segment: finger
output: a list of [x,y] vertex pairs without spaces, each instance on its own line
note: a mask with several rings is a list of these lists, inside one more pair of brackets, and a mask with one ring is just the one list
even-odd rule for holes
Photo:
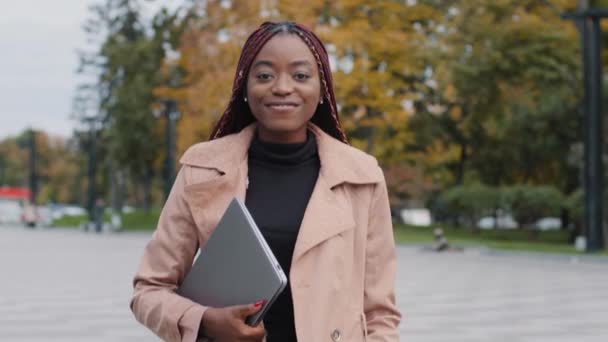
[[236,306],[234,311],[233,311],[237,316],[241,318],[245,318],[256,313],[261,310],[265,301],[261,300],[249,305]]
[[244,331],[243,333],[244,337],[248,340],[255,341],[262,341],[265,336],[266,336],[266,332],[262,324],[257,325],[259,326],[251,327],[247,326]]

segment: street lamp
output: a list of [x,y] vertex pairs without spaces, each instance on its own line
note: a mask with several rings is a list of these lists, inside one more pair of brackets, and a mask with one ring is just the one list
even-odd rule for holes
[[97,149],[96,144],[98,127],[101,122],[100,118],[96,116],[88,116],[81,119],[85,123],[89,125],[89,136],[88,151],[89,155],[88,168],[88,189],[87,210],[89,214],[89,222],[95,225],[97,233],[101,231],[101,226],[97,222],[102,219],[96,216],[100,213],[96,213],[96,199],[97,195],[96,188],[96,173],[97,163],[96,159],[97,155],[96,151]]
[[603,206],[602,199],[603,193],[602,136],[602,88],[601,31],[600,20],[608,16],[608,9],[590,9],[572,13],[564,13],[561,18],[573,20],[581,27],[584,75],[584,101],[583,99],[585,136],[584,147],[584,169],[585,207],[586,249],[589,253],[603,249],[604,243]]
[[29,148],[30,152],[29,161],[29,176],[30,198],[30,203],[35,206],[37,203],[38,183],[38,179],[36,169],[37,158],[36,141],[36,133],[33,129],[29,129]]
[[[29,196],[28,200],[32,205],[36,204],[38,188],[38,176],[36,170],[37,159],[36,138],[36,134],[35,129],[29,128],[23,135],[18,142],[18,147],[24,150],[27,150],[29,154],[28,158],[27,175],[27,182],[29,190]],[[2,174],[0,180],[0,184],[1,186],[4,178],[4,166],[0,164]]]

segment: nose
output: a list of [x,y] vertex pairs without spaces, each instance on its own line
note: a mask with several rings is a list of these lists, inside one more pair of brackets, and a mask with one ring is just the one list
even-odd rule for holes
[[282,96],[289,95],[293,90],[293,86],[292,81],[290,76],[288,75],[283,74],[278,77],[273,85],[272,90],[273,94],[278,96]]

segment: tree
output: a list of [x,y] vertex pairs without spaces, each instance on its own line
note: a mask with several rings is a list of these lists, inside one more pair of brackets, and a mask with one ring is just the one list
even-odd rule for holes
[[[567,167],[567,152],[580,137],[578,127],[579,63],[576,32],[573,27],[559,18],[559,10],[538,1],[477,1],[449,3],[437,37],[440,41],[436,51],[439,59],[434,65],[433,74],[439,86],[427,94],[413,123],[425,128],[419,135],[430,133],[427,146],[437,146],[437,139],[444,146],[458,146],[458,156],[451,148],[444,149],[448,169],[455,175],[454,182],[460,184],[470,181],[480,180],[488,184],[497,185],[523,181],[571,183],[572,170]],[[547,170],[553,170],[551,179],[547,179]],[[562,125],[551,125],[559,120]]]
[[96,91],[98,100],[97,109],[104,124],[101,140],[107,142],[108,158],[105,162],[112,167],[111,173],[121,174],[125,169],[135,184],[143,184],[143,205],[148,210],[151,200],[151,188],[153,177],[158,166],[162,148],[162,133],[159,121],[152,115],[153,107],[159,105],[159,99],[153,91],[166,81],[161,72],[161,67],[167,53],[174,48],[180,35],[177,13],[170,13],[164,9],[157,13],[149,26],[140,16],[140,2],[132,0],[108,0],[103,4],[91,6],[94,17],[87,23],[86,31],[96,35],[102,34],[103,41],[99,50],[92,54],[90,58],[83,58],[83,68],[96,68],[98,75],[97,82],[89,87]]
[[[378,2],[372,5],[362,0],[341,0],[332,2],[316,1],[249,1],[245,2],[213,1],[197,2],[191,12],[199,14],[191,17],[181,41],[179,58],[164,67],[168,70],[180,70],[183,75],[181,86],[173,89],[161,88],[157,92],[180,100],[183,117],[179,125],[178,149],[180,153],[194,143],[207,139],[214,124],[228,103],[240,49],[248,34],[264,21],[294,20],[312,28],[326,44],[334,71],[336,95],[342,123],[353,145],[366,150],[377,157],[382,165],[393,170],[407,170],[420,173],[416,159],[422,156],[411,156],[404,153],[407,143],[411,141],[412,134],[406,127],[411,112],[407,104],[418,96],[425,80],[426,52],[418,47],[425,44],[425,33],[431,20],[440,15],[422,0],[419,4],[409,6],[397,1]],[[389,185],[393,190],[401,186],[398,173],[392,170],[389,174]],[[420,188],[432,187],[430,179],[417,177],[410,179]]]
[[179,82],[171,86],[165,85],[157,88],[156,95],[177,99],[182,117],[178,125],[178,133],[177,147],[179,156],[192,144],[207,140],[215,123],[228,104],[233,80],[241,47],[250,32],[254,30],[264,19],[259,16],[263,6],[260,1],[206,1],[196,2],[182,21],[183,33],[179,42],[179,52],[175,58],[165,60],[162,73],[168,77],[177,75]]

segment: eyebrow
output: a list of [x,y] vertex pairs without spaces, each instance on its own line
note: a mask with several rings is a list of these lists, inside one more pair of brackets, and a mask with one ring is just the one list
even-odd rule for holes
[[[266,60],[259,60],[253,64],[252,69],[262,65],[273,67],[274,65],[275,64],[270,61]],[[301,65],[308,66],[313,66],[311,65],[313,64],[306,60],[295,60],[297,61],[290,62],[289,65],[293,67],[294,66],[303,66]]]

